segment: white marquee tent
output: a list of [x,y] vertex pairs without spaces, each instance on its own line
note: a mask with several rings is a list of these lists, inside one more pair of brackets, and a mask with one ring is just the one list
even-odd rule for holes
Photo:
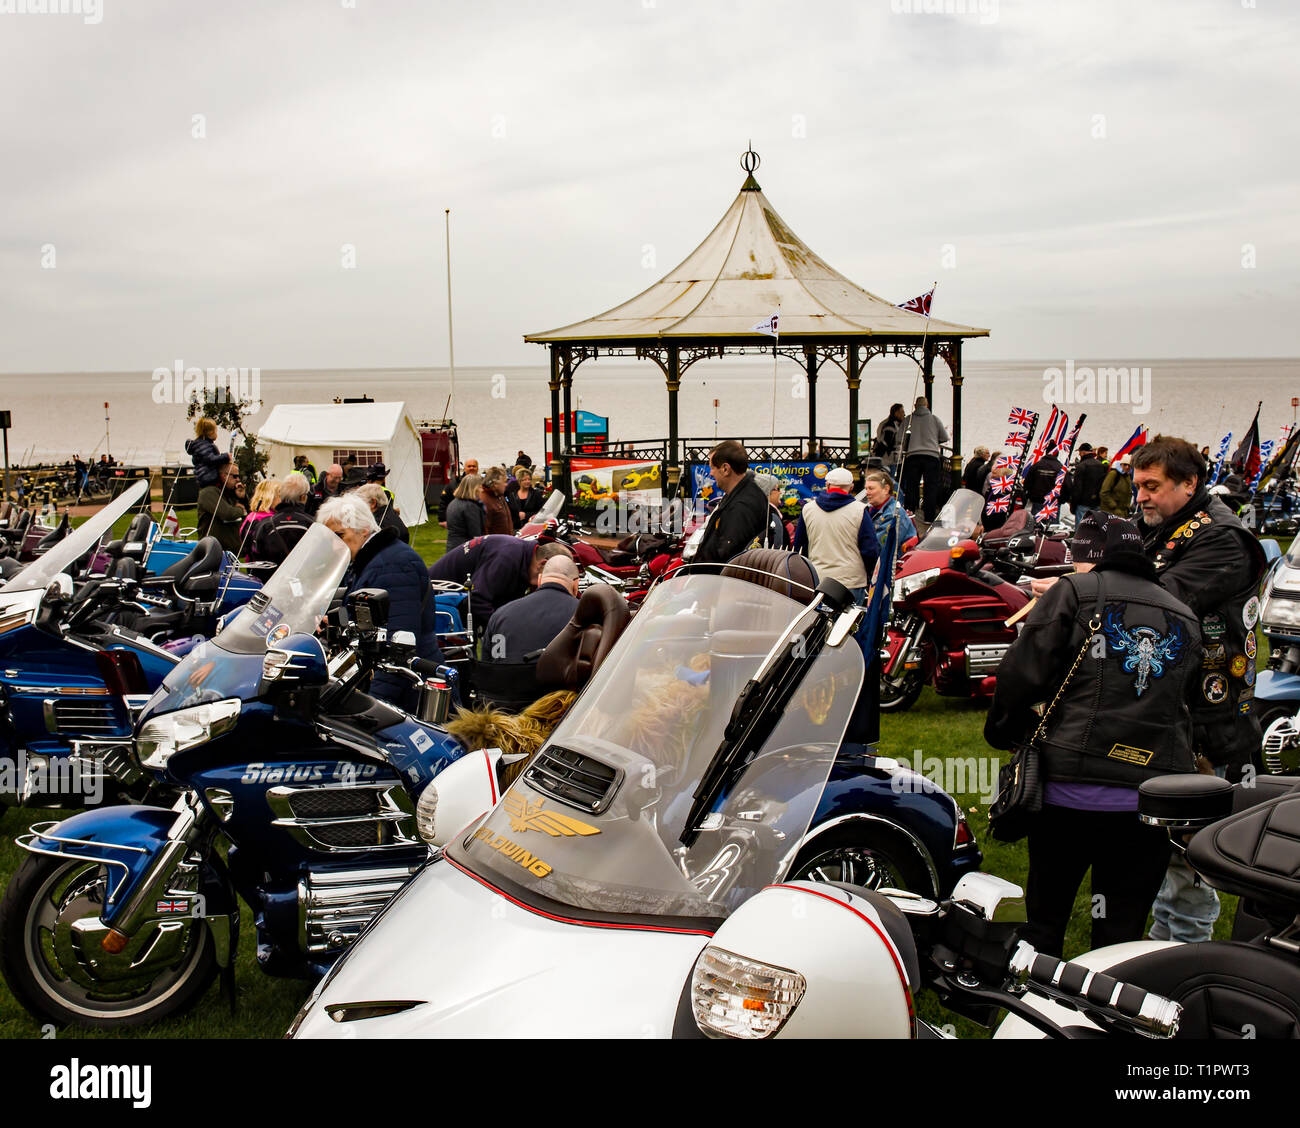
[[273,408],[265,424],[258,428],[258,439],[269,447],[268,473],[280,479],[293,470],[294,457],[305,453],[319,474],[335,460],[335,451],[376,451],[388,470],[387,483],[404,522],[410,527],[428,521],[424,500],[421,440],[403,402],[382,403],[312,404],[280,404]]

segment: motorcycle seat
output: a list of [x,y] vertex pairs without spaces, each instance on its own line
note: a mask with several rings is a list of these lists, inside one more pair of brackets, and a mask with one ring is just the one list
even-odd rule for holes
[[594,584],[584,592],[570,621],[546,647],[537,663],[537,680],[539,685],[548,689],[581,689],[604,661],[630,621],[630,613],[626,601],[608,584]]
[[725,577],[739,578],[776,592],[806,606],[815,597],[818,580],[817,573],[808,559],[795,553],[779,549],[753,548],[740,553],[727,562],[720,574]]
[[0,557],[0,579],[6,580],[11,578],[23,569],[24,565],[15,558],[11,556]]
[[224,552],[219,541],[214,536],[200,539],[189,554],[166,569],[162,575],[171,579],[178,595],[190,600],[199,600],[215,596],[220,583],[220,568]]
[[1300,1038],[1300,962],[1263,945],[1228,941],[1213,941],[1193,944],[1181,944],[1149,952],[1106,969],[1106,973],[1121,981],[1171,999],[1183,1008],[1177,1039],[1295,1039]]
[[1289,791],[1279,797],[1251,806],[1200,830],[1187,846],[1187,862],[1214,887],[1295,913],[1300,913],[1300,791]]

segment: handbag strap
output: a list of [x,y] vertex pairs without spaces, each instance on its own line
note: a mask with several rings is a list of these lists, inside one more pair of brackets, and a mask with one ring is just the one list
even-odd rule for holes
[[1071,667],[1052,700],[1045,710],[1032,739],[1034,743],[1043,737],[1050,715],[1077,671],[1092,644],[1095,633],[1100,629],[1102,621],[1101,615],[1104,598],[1104,573],[1099,573],[1098,578],[1098,590],[1093,615],[1089,622],[1083,643]]

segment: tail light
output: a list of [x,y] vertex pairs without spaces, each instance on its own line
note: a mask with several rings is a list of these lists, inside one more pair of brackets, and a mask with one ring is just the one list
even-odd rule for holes
[[149,688],[139,658],[136,654],[127,650],[116,649],[99,651],[96,656],[99,673],[110,693],[117,695],[148,694]]

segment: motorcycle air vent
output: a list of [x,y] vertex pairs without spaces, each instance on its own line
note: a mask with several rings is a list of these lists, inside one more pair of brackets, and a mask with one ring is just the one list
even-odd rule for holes
[[576,751],[553,745],[539,752],[523,774],[523,779],[535,789],[589,813],[599,813],[607,808],[623,777],[622,771]]

